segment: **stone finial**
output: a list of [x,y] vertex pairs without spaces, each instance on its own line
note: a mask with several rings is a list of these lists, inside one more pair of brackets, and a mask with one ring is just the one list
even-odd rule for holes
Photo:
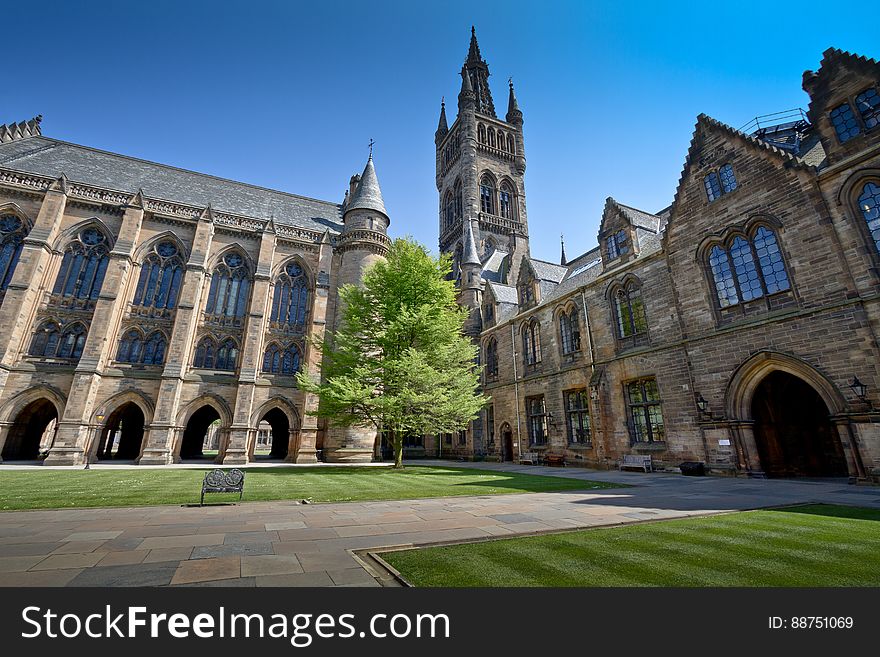
[[441,99],[441,110],[437,130],[434,136],[439,139],[445,136],[448,132],[448,126],[446,114],[445,109],[445,99]]
[[567,260],[565,252],[564,241],[564,235],[562,234],[560,235],[561,241],[561,259],[560,263],[563,267],[567,265]]

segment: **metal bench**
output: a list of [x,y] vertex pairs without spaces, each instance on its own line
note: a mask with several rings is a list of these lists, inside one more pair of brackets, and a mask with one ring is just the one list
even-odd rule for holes
[[245,473],[238,469],[231,469],[227,471],[220,469],[214,469],[206,474],[203,482],[200,503],[202,507],[204,503],[204,498],[206,493],[231,493],[238,492],[240,495],[239,499],[242,500]]
[[539,454],[534,452],[528,452],[520,454],[519,463],[523,464],[527,463],[533,465],[538,465],[540,460]]
[[643,469],[646,473],[652,471],[652,457],[649,455],[624,455],[622,460],[619,463],[619,470],[623,470],[625,468],[636,468]]

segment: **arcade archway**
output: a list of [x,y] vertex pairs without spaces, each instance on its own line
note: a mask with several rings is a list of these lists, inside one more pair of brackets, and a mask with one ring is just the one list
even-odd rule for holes
[[20,410],[8,432],[1,456],[3,461],[30,460],[37,460],[40,456],[41,451],[47,451],[51,446],[53,440],[58,417],[56,406],[49,400],[43,398],[32,401]]
[[135,402],[127,402],[111,413],[100,433],[99,441],[95,455],[98,460],[118,459],[123,460],[134,460],[139,457],[143,441],[145,420],[143,412]]
[[183,433],[179,455],[181,459],[190,459],[215,458],[222,449],[222,438],[221,417],[217,410],[212,405],[205,405],[198,409],[190,416]]

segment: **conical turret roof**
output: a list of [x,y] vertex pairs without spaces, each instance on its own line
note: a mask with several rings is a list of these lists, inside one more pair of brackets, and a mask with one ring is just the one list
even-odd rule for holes
[[481,262],[477,250],[473,233],[471,221],[467,221],[467,228],[464,236],[465,240],[463,252],[463,257],[462,264],[481,266]]
[[372,158],[372,155],[370,155],[358,185],[354,193],[349,200],[345,210],[346,212],[356,209],[367,209],[377,211],[388,217]]

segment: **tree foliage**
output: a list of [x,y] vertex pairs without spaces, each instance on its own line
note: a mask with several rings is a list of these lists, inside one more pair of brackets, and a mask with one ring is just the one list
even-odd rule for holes
[[446,280],[452,266],[448,254],[435,258],[410,237],[393,241],[386,261],[378,261],[365,272],[361,286],[347,285],[340,288],[341,320],[338,330],[319,346],[324,357],[323,381],[315,381],[304,371],[297,375],[298,384],[304,389],[319,395],[318,416],[326,418],[338,426],[365,426],[371,424],[388,433],[394,448],[396,467],[402,464],[403,436],[454,432],[464,428],[486,402],[486,398],[477,393],[479,375],[476,365],[477,347],[461,332],[468,312],[457,304],[453,281]]

